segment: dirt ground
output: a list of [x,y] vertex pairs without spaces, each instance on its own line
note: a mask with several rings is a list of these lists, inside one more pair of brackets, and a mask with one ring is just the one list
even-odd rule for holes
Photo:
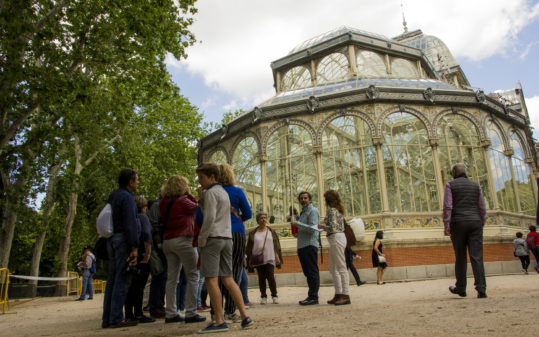
[[[336,307],[325,304],[333,294],[333,288],[326,286],[320,289],[320,305],[301,307],[296,303],[306,296],[307,288],[295,287],[278,288],[280,304],[257,305],[247,310],[255,324],[251,329],[242,330],[239,324],[229,324],[230,330],[226,335],[241,336],[448,336],[510,336],[539,330],[537,315],[537,300],[539,296],[539,274],[496,276],[487,278],[488,299],[477,299],[473,286],[473,279],[469,279],[468,297],[462,298],[449,293],[448,288],[454,281],[450,279],[392,283],[383,285],[369,284],[351,287],[352,305]],[[10,314],[0,315],[0,336],[183,336],[196,335],[198,330],[206,326],[207,322],[194,324],[176,323],[164,324],[164,320],[122,329],[104,329],[100,328],[103,295],[99,294],[91,301],[76,302],[75,297],[53,298],[40,298],[11,307]],[[248,289],[251,301],[258,303],[259,297],[258,289]]]

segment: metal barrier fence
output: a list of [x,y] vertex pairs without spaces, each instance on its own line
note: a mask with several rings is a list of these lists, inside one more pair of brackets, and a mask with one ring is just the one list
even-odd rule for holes
[[7,309],[8,300],[7,295],[8,295],[9,277],[10,274],[8,269],[6,268],[0,268],[0,305],[2,309],[2,313],[6,313]]
[[67,277],[70,278],[74,278],[67,281],[66,294],[68,296],[71,294],[80,294],[79,285],[79,277],[77,272],[67,272]]
[[[106,285],[106,281],[100,280],[92,280],[93,287],[94,293],[104,293],[105,291]],[[76,282],[76,293],[79,298],[81,294],[83,282],[82,277],[78,277],[79,278],[69,281],[70,282]],[[70,288],[71,287],[68,283],[68,295],[72,292],[73,292],[74,287]],[[77,276],[77,272],[70,272],[67,274],[73,274]]]

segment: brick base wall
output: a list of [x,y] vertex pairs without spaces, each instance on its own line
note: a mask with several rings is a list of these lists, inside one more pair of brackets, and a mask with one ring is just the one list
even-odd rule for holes
[[[384,248],[389,267],[398,267],[428,265],[455,264],[454,255],[452,246],[448,245],[444,246],[412,247],[388,248]],[[511,261],[516,259],[513,255],[513,244],[484,244],[484,262]],[[283,256],[284,262],[281,269],[275,269],[275,273],[301,273],[302,271],[298,256]],[[359,261],[353,260],[357,269],[361,269],[372,268],[371,250],[355,250],[363,258]],[[327,253],[323,253],[323,258],[324,262],[321,265],[319,257],[319,267],[321,271],[328,271],[329,257]]]

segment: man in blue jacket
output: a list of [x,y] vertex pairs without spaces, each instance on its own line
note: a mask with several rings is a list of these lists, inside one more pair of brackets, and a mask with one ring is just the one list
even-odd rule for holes
[[131,274],[130,270],[136,266],[137,261],[139,240],[141,229],[140,223],[137,218],[137,209],[134,198],[139,182],[139,178],[137,172],[132,169],[123,169],[120,173],[118,178],[119,188],[111,193],[107,201],[111,206],[112,210],[113,228],[114,235],[107,239],[107,246],[109,258],[109,264],[108,275],[103,307],[102,328],[116,328],[136,325],[138,321],[125,321],[123,315],[123,308],[131,280]]

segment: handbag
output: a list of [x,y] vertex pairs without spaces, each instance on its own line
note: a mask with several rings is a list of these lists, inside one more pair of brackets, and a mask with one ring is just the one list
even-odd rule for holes
[[155,250],[151,250],[149,262],[150,270],[150,272],[152,276],[156,276],[162,274],[164,270],[164,267],[163,262],[160,257],[158,252]]
[[250,266],[252,267],[256,267],[264,264],[264,250],[268,234],[269,230],[270,229],[266,229],[266,233],[263,246],[260,254],[255,254],[251,255],[250,262]]
[[378,255],[378,259],[379,263],[386,263],[386,258],[384,256]]

